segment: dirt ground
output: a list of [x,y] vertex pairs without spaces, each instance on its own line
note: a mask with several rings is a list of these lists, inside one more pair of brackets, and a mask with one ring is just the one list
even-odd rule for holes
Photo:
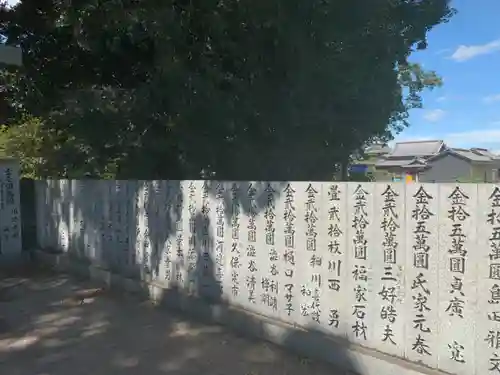
[[343,371],[336,371],[329,365],[312,361],[286,352],[273,345],[239,337],[218,326],[212,326],[190,321],[155,308],[148,303],[139,301],[130,296],[112,294],[94,288],[87,282],[78,281],[46,271],[22,276],[0,276],[0,374],[17,375],[77,375],[81,374],[106,375],[118,374],[232,375],[344,375]]

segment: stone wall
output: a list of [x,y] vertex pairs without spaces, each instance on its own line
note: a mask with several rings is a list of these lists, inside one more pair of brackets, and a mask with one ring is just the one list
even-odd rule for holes
[[500,374],[500,186],[485,184],[422,184],[279,182],[151,181],[58,181],[41,181],[36,186],[38,239],[41,248],[61,250],[74,259],[84,259],[126,277],[140,278],[167,290],[174,289],[227,303],[271,319],[344,339],[354,347],[367,348],[453,374]]

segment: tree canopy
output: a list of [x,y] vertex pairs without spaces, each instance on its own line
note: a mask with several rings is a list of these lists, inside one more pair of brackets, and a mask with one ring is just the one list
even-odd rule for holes
[[[407,61],[413,50],[426,48],[426,34],[434,27],[449,20],[454,12],[448,0],[142,0],[22,0],[14,8],[0,7],[0,33],[7,43],[23,47],[23,68],[7,67],[0,71],[0,121],[8,125],[3,132],[5,149],[26,149],[25,154],[36,159],[38,174],[79,178],[83,175],[138,179],[208,177],[251,180],[330,179],[336,164],[346,162],[352,153],[373,139],[388,139],[407,125],[408,109],[421,106],[421,90],[438,86],[442,83],[437,75]],[[36,141],[19,138],[37,136]],[[27,125],[31,131],[19,131]]]

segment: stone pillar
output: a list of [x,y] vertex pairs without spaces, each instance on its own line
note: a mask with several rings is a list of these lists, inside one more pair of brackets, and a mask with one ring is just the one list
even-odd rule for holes
[[20,206],[19,171],[19,164],[17,160],[13,159],[1,159],[0,162],[0,264],[10,263],[12,261],[16,262],[21,259],[22,244],[21,235],[21,210]]

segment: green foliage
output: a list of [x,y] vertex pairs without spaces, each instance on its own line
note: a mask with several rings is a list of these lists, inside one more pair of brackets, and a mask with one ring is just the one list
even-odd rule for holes
[[40,177],[42,172],[43,154],[42,150],[45,144],[45,138],[42,133],[42,124],[41,119],[25,117],[19,123],[14,126],[8,127],[5,125],[0,126],[0,154],[4,157],[12,157],[20,160],[21,168],[21,173],[23,177],[32,178]]
[[11,127],[10,128],[3,124],[0,128],[0,154],[4,157],[12,157],[20,159],[21,163],[22,176],[33,177],[37,175],[38,167],[38,162],[35,150],[39,147],[40,139],[37,129],[39,125],[36,121],[28,121],[17,126]]
[[448,20],[453,13],[448,0],[417,1],[409,0],[242,0],[238,1],[186,0],[82,0],[67,2],[56,0],[23,0],[12,10],[0,9],[0,34],[6,35],[8,43],[23,45],[25,66],[20,71],[11,68],[0,75],[0,84],[5,89],[0,101],[6,122],[21,124],[26,113],[41,118],[48,136],[42,140],[45,173],[52,175],[134,178],[195,178],[206,175],[222,179],[328,179],[335,164],[346,163],[353,151],[372,139],[388,139],[407,125],[408,109],[421,106],[420,91],[442,84],[438,76],[406,61],[414,48],[425,48],[426,33],[433,27]]

